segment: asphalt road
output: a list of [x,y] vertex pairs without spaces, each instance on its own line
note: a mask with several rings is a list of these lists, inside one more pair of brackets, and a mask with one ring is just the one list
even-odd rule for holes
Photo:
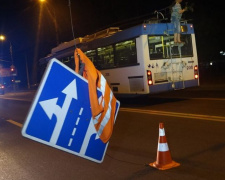
[[[203,87],[171,92],[132,99],[120,99],[122,106],[118,115],[114,131],[103,164],[97,164],[70,154],[27,139],[21,136],[21,127],[29,110],[34,94],[34,92],[30,92],[10,93],[0,97],[0,179],[9,180],[51,180],[102,179],[143,179],[166,180],[195,180],[212,179],[221,180],[225,179],[225,86],[203,86]],[[160,122],[164,123],[169,146],[173,159],[182,165],[176,168],[165,171],[159,171],[147,165],[155,160],[158,140],[158,126]]]

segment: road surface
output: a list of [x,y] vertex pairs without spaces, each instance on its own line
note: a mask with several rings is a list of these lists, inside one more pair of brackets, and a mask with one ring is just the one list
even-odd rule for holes
[[[63,179],[67,180],[84,179],[143,179],[166,180],[195,180],[212,179],[221,180],[225,179],[225,86],[203,87],[176,91],[144,97],[132,99],[121,99],[121,108],[118,116],[113,134],[103,164],[98,164],[41,144],[25,138],[21,136],[21,129],[32,101],[35,92],[28,92],[10,93],[0,97],[0,179],[9,180],[59,180]],[[166,135],[173,160],[181,163],[181,166],[167,171],[160,171],[148,166],[149,163],[154,162],[156,158],[158,135],[158,126],[161,121],[165,124]]]

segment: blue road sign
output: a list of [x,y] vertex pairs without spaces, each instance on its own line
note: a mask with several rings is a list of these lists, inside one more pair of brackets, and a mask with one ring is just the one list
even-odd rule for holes
[[[92,118],[89,98],[88,83],[85,79],[57,60],[55,59],[50,61],[38,91],[23,127],[22,132],[23,136],[36,141],[53,147],[93,161],[99,163],[103,161],[108,144],[102,142],[96,132]],[[116,116],[119,109],[119,102],[117,102],[117,107]],[[98,97],[101,98],[101,91],[98,90]]]

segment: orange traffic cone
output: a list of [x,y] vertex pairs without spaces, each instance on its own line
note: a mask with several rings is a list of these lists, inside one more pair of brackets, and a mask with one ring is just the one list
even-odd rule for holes
[[157,157],[155,162],[154,163],[150,163],[149,165],[160,170],[165,170],[179,166],[180,166],[180,164],[173,161],[172,162],[171,154],[169,150],[169,149],[166,138],[165,134],[164,125],[165,124],[161,123],[159,125],[159,140],[158,144]]

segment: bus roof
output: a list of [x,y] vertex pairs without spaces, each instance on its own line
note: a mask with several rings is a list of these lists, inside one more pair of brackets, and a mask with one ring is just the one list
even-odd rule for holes
[[[116,28],[112,28],[112,30],[116,30],[116,32],[106,36],[106,37],[102,36],[99,38],[88,41],[84,38],[90,37],[94,37],[92,36],[94,35],[86,36],[83,38],[78,38],[74,40],[60,44],[60,45],[52,49],[52,51],[50,55],[45,58],[43,58],[39,61],[43,61],[43,60],[47,61],[53,57],[60,58],[61,58],[62,54],[66,54],[70,55],[73,54],[74,48],[74,44],[76,41],[77,46],[83,50],[84,51],[85,51],[98,48],[98,47],[102,47],[106,46],[120,42],[131,39],[133,39],[142,35],[158,35],[173,34],[173,24],[169,23],[155,23],[153,24],[143,24],[132,27],[121,31]],[[183,24],[181,25],[182,27],[183,33],[188,34],[194,34],[193,24]],[[102,32],[105,30],[101,31]]]

